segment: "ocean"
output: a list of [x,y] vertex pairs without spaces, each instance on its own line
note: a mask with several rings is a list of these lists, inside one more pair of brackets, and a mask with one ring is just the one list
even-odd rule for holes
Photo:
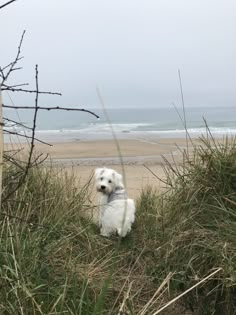
[[[176,111],[173,106],[168,108],[125,108],[107,109],[108,121],[102,109],[84,108],[92,111],[97,114],[100,118],[98,119],[90,114],[84,112],[56,111],[39,111],[37,121],[37,137],[54,141],[94,140],[99,139],[112,139],[112,133],[111,128],[119,138],[136,138],[140,136],[148,135],[158,137],[180,138],[185,136],[183,113],[181,107]],[[212,107],[186,108],[186,124],[189,132],[192,137],[198,136],[206,132],[206,126],[204,120],[205,119],[209,128],[214,136],[231,135],[236,134],[236,105],[235,107],[215,108]],[[28,127],[32,127],[33,111],[29,110],[4,110],[4,117],[10,119],[20,122]],[[7,123],[5,129],[22,134],[25,132],[30,135],[30,131],[24,130],[22,126],[17,126],[11,123]]]

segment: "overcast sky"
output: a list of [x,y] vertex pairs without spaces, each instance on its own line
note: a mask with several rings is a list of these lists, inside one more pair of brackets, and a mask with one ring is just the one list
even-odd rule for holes
[[[107,107],[129,106],[144,106],[167,107],[173,102],[180,105],[180,97],[178,77],[178,69],[181,70],[186,106],[236,106],[236,0],[230,0],[69,0],[19,0],[0,10],[0,33],[1,42],[0,65],[4,66],[11,61],[15,54],[19,40],[24,29],[26,33],[22,49],[24,60],[19,64],[24,67],[15,79],[34,84],[34,69],[36,62],[39,66],[40,85],[42,89],[62,92],[63,97],[41,97],[41,105],[55,105],[78,106],[88,108],[99,106],[99,100],[96,94],[96,85],[100,89]],[[13,94],[13,101],[17,104],[22,104],[26,99],[18,94]],[[0,0],[0,5],[7,1]]]

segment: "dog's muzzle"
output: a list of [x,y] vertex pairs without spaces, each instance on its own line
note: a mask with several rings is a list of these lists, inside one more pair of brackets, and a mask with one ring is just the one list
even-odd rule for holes
[[97,191],[102,193],[107,194],[107,187],[104,185],[100,185],[102,186],[97,186]]

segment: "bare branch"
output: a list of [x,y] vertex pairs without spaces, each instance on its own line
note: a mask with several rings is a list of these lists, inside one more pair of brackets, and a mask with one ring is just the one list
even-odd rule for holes
[[10,90],[20,86],[27,86],[30,84],[28,83],[24,83],[20,84],[9,86],[5,84],[2,84],[2,90],[6,89],[4,90]]
[[37,157],[36,157],[34,161],[30,161],[30,163],[27,162],[27,164],[26,168],[22,167],[21,164],[23,162],[19,162],[19,164],[16,159],[9,161],[13,164],[18,167],[21,171],[15,174],[15,176],[19,177],[19,180],[15,187],[5,196],[4,197],[3,202],[4,202],[9,199],[9,197],[13,195],[22,185],[24,183],[27,176],[30,168],[37,166],[44,162],[47,159],[48,155],[48,153],[42,160],[38,161],[39,159],[43,154],[41,154]]
[[[89,110],[77,108],[70,108],[55,106],[57,107],[40,107],[39,105],[38,109],[42,110],[46,110],[48,111],[53,110],[57,110],[74,111],[80,111],[88,113],[96,117],[97,118],[99,118],[99,116],[93,112]],[[35,109],[35,107],[29,106],[15,106],[7,105],[3,104],[2,106],[6,108],[19,109]]]
[[24,149],[22,148],[18,149],[14,149],[8,150],[4,150],[4,153],[13,153],[13,155],[11,156],[13,156],[22,151]]
[[4,78],[4,73],[2,68],[0,66],[0,76],[3,80]]
[[[9,134],[17,136],[27,138],[25,139],[30,139],[33,137],[31,136],[24,135],[16,132],[14,132],[7,130],[3,130],[4,132],[4,134]],[[52,146],[52,144],[45,142],[39,139],[35,138],[36,141],[41,143],[44,144],[49,145],[47,146]]]
[[1,9],[6,6],[16,1],[17,0],[12,0],[10,1],[9,1],[6,3],[0,6],[0,10]]
[[34,119],[33,117],[33,120],[32,135],[30,149],[28,160],[28,162],[26,166],[25,173],[25,177],[27,176],[29,169],[31,165],[31,161],[35,144],[35,140],[36,124],[38,109],[38,94],[39,96],[38,90],[39,92],[38,85],[38,65],[36,65],[35,69],[36,75],[35,73],[36,87],[35,105]]
[[23,124],[8,118],[3,118],[5,122],[6,121],[10,122],[14,124],[14,126],[18,126],[22,127],[26,129],[32,130],[32,128],[27,126]]
[[[23,171],[25,172],[25,166],[27,163],[27,161],[23,160],[17,158],[17,154],[25,149],[23,148],[19,150],[17,150],[11,154],[12,155],[4,153],[4,159],[12,163],[17,166]],[[37,155],[34,160],[31,164],[31,167],[36,166],[41,164],[47,159],[49,154],[48,153],[44,155],[45,154],[41,153]],[[44,157],[41,159],[39,158]]]
[[[31,131],[31,135],[24,134],[19,132],[3,129],[4,134],[13,135],[27,139],[31,139],[28,142],[30,145],[27,159],[22,161],[20,156],[17,156],[17,152],[13,154],[4,154],[4,159],[12,164],[16,167],[13,180],[10,176],[11,191],[6,191],[3,202],[10,199],[8,198],[17,192],[17,191],[24,183],[29,173],[30,169],[42,163],[47,159],[48,155],[39,154],[38,156],[34,156],[35,141],[51,146],[51,144],[45,142],[36,138],[35,139],[37,116],[39,110],[56,110],[73,111],[89,113],[97,118],[100,116],[89,110],[78,108],[70,108],[55,106],[57,107],[40,107],[38,104],[38,100],[39,94],[56,95],[61,95],[61,93],[44,91],[39,91],[38,76],[38,66],[35,67],[35,75],[36,89],[22,88],[23,86],[28,85],[28,83],[16,84],[10,84],[7,82],[14,71],[22,69],[16,64],[23,58],[21,55],[21,49],[25,33],[25,30],[21,37],[15,59],[5,67],[0,67],[0,83],[3,91],[16,92],[31,93],[35,94],[35,106],[18,106],[10,105],[2,105],[6,108],[16,109],[25,109],[34,110],[33,125],[31,128],[21,123],[4,117],[4,122],[9,122],[14,124],[14,126],[18,126],[29,129]],[[17,0],[6,2],[5,6]],[[0,6],[1,9],[3,6]]]
[[35,166],[41,164],[48,158],[49,154],[48,153],[42,158],[44,159],[38,160],[45,154],[42,153],[38,155],[35,159],[32,164],[32,166]]
[[[15,64],[15,61],[10,63],[9,64],[2,68],[2,71],[6,70],[8,68],[14,64]],[[17,62],[24,58],[23,55],[22,57],[18,57]],[[12,70],[21,69],[22,69],[22,67],[20,68],[15,68]]]
[[55,95],[62,96],[62,94],[57,92],[53,92],[43,91],[30,90],[18,88],[16,88],[4,85],[6,86],[2,88],[2,91],[20,92],[31,93],[46,94],[51,95]]
[[23,166],[22,167],[21,163],[17,163],[19,162],[14,158],[12,157],[14,156],[9,156],[6,154],[4,154],[4,159],[9,162],[10,162],[14,165],[16,166],[23,171],[25,170]]
[[[38,85],[38,65],[36,65],[35,70],[36,91],[35,104],[35,109],[33,121],[32,134],[30,138],[31,138],[30,148],[27,162],[26,163],[26,167],[24,168],[24,172],[22,176],[17,184],[14,189],[6,195],[4,201],[6,200],[19,189],[24,182],[29,172],[30,168],[31,168],[37,165],[43,161],[47,158],[47,156],[42,160],[38,162],[39,158],[43,155],[41,153],[33,162],[32,160],[35,144],[36,138],[35,140],[36,124],[38,109],[38,94],[39,96],[38,90],[39,92]],[[25,134],[24,137],[26,137]]]
[[25,32],[25,30],[24,30],[22,35],[20,41],[18,48],[18,50],[14,61],[6,67],[2,69],[7,69],[5,68],[9,67],[9,69],[5,76],[4,74],[2,85],[5,81],[7,81],[8,78],[10,74],[13,70],[13,69],[16,64],[22,57],[20,57],[22,43],[24,38]]

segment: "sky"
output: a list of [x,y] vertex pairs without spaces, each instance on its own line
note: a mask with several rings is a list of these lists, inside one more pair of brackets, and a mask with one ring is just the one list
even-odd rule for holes
[[[24,58],[19,64],[23,69],[15,73],[9,83],[28,83],[34,88],[35,64],[39,65],[39,85],[42,90],[62,92],[62,97],[40,96],[40,106],[69,106],[90,109],[101,105],[96,90],[98,86],[106,107],[170,107],[173,101],[177,106],[181,106],[181,101],[178,74],[178,69],[180,69],[186,107],[205,106],[236,106],[236,0],[230,0],[69,0],[18,0],[0,11],[0,34],[1,42],[0,65],[4,66],[14,59],[22,32],[26,30],[22,51]],[[15,104],[30,105],[33,100],[23,94],[14,93],[11,98]],[[0,0],[0,5],[7,1]]]

